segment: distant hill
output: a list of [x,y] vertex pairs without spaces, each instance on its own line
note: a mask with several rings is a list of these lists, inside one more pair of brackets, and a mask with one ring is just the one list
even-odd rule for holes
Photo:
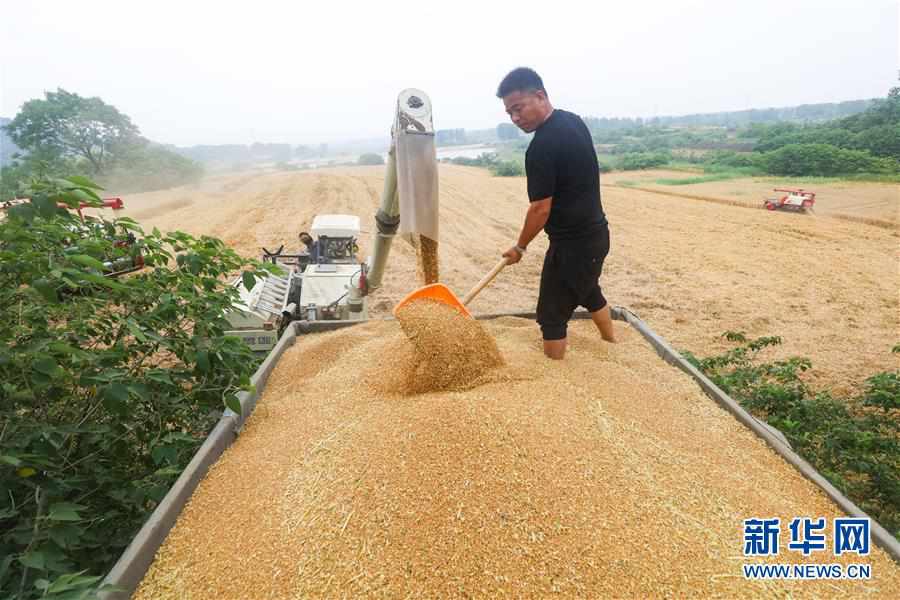
[[[806,104],[797,106],[712,113],[702,113],[678,116],[666,116],[651,118],[612,118],[585,116],[585,120],[592,133],[596,135],[602,132],[645,126],[689,127],[735,127],[746,126],[752,123],[799,122],[822,122],[861,113],[871,106],[873,99],[866,99],[832,103]],[[206,165],[232,165],[299,160],[330,157],[346,154],[357,154],[367,152],[383,152],[390,144],[387,138],[335,142],[324,144],[295,146],[283,143],[277,144],[273,143],[198,145],[187,147],[168,146],[168,149]],[[499,141],[496,128],[472,130],[460,129],[438,131],[438,145],[471,144],[493,144]],[[449,142],[445,139],[451,132],[453,140]]]
[[0,166],[6,165],[10,162],[13,154],[20,152],[19,148],[15,146],[2,128],[12,120],[12,119],[0,117]]
[[[832,103],[809,104],[787,107],[752,109],[737,111],[710,113],[701,113],[677,116],[665,116],[650,118],[620,118],[598,117],[584,114],[583,118],[594,137],[608,133],[648,126],[653,127],[705,127],[730,128],[745,127],[753,123],[769,124],[779,122],[820,123],[861,113],[872,105],[873,99],[864,99]],[[501,141],[498,137],[496,128],[476,130],[457,129],[437,131],[445,138],[452,134],[453,144],[438,140],[438,145],[467,144],[483,143],[492,144]]]
[[755,109],[737,111],[710,113],[701,113],[677,116],[665,116],[649,118],[610,118],[584,117],[592,131],[614,130],[645,126],[692,127],[739,127],[757,123],[769,124],[779,122],[817,123],[845,117],[863,112],[871,106],[875,99],[865,99],[831,103],[806,104],[797,106]]
[[789,107],[754,109],[727,112],[694,114],[681,116],[668,116],[649,120],[656,121],[661,125],[678,126],[738,126],[752,123],[797,122],[821,122],[840,118],[863,112],[870,107],[874,99],[865,99],[831,103],[807,104]]

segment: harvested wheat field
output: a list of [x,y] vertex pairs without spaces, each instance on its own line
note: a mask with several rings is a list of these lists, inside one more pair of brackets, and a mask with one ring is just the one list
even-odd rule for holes
[[764,198],[773,198],[783,195],[772,191],[776,188],[801,188],[816,192],[815,210],[816,214],[869,222],[883,226],[900,226],[900,185],[893,183],[850,181],[812,181],[796,183],[789,178],[767,177],[745,177],[727,180],[675,185],[659,184],[658,179],[687,179],[699,175],[681,171],[652,170],[609,174],[607,182],[622,185],[629,185],[670,194],[685,194],[760,208]]
[[[811,358],[815,369],[807,376],[815,385],[841,393],[855,392],[872,373],[897,367],[897,357],[889,351],[900,339],[900,240],[898,230],[835,219],[746,209],[631,189],[603,186],[603,203],[611,224],[611,252],[604,267],[603,286],[610,303],[631,308],[676,347],[702,355],[723,350],[722,332],[741,329],[752,336],[781,335],[785,345],[766,354],[766,359],[797,355]],[[328,170],[223,176],[172,190],[127,196],[125,213],[145,225],[218,236],[247,256],[259,256],[261,246],[297,248],[297,233],[309,227],[316,213],[341,212],[358,215],[365,227],[360,243],[364,257],[370,249],[373,220],[383,183],[383,167],[356,167]],[[460,295],[469,289],[515,240],[527,206],[524,178],[494,178],[486,170],[440,165],[440,279]],[[533,242],[522,262],[504,271],[469,307],[475,313],[534,310],[545,241],[543,234]],[[381,289],[371,298],[370,315],[387,315],[416,280],[416,252],[405,243],[395,243]],[[614,183],[620,174],[602,175],[601,183]],[[900,187],[894,185],[895,204],[900,206]]]
[[[397,322],[378,321],[330,333],[304,336],[283,355],[243,433],[213,467],[188,504],[135,595],[135,599],[266,599],[324,597],[438,598],[443,597],[759,597],[894,597],[900,586],[900,569],[877,547],[864,561],[872,565],[872,580],[831,582],[748,581],[742,578],[743,519],[760,516],[841,516],[835,505],[752,434],[700,392],[689,378],[660,360],[637,333],[619,324],[620,345],[603,344],[588,321],[572,325],[572,349],[562,363],[544,359],[530,321],[507,317],[484,323],[506,361],[454,390],[410,395],[385,383],[383,370],[402,370],[407,359],[395,349],[409,342]],[[852,558],[782,552],[776,561],[854,562]]]

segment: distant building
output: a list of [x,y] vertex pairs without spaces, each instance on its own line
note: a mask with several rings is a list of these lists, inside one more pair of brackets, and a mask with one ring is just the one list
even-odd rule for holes
[[456,145],[466,144],[466,131],[462,127],[457,129],[451,129],[437,130],[435,133],[435,142],[437,146]]

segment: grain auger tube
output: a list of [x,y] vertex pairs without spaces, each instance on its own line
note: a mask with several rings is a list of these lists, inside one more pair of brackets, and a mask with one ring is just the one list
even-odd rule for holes
[[376,229],[372,255],[368,262],[367,282],[369,291],[380,287],[394,236],[399,232],[415,244],[419,244],[422,236],[436,242],[438,238],[438,190],[437,167],[431,100],[422,90],[410,88],[399,93],[392,129],[392,139],[385,172],[385,178],[380,207],[375,216]]

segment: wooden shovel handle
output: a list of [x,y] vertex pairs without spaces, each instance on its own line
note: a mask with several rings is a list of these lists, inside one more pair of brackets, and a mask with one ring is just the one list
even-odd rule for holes
[[507,264],[507,258],[503,257],[493,268],[490,272],[483,277],[469,292],[462,300],[462,305],[467,305],[479,294],[482,289],[488,285]]

